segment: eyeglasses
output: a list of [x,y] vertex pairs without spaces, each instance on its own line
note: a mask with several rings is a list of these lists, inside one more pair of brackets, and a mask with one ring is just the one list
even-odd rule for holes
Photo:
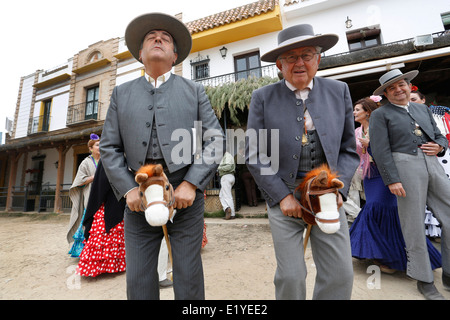
[[321,54],[318,52],[308,52],[300,55],[290,55],[285,57],[281,57],[278,59],[282,60],[282,59],[286,60],[286,62],[290,63],[294,63],[298,61],[299,57],[300,58],[304,61],[309,61],[317,54]]

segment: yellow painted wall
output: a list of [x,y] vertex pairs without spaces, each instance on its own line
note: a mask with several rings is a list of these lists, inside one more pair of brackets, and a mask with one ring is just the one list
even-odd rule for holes
[[210,29],[200,32],[192,34],[193,44],[191,52],[196,52],[207,49],[223,45],[224,44],[242,40],[268,33],[276,31],[282,30],[282,23],[281,19],[280,8],[277,6],[273,11],[228,24]]

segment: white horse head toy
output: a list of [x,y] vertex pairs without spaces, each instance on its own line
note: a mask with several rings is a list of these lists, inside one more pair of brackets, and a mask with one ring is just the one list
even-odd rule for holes
[[327,165],[324,165],[307,173],[301,184],[294,190],[294,195],[302,208],[302,219],[309,225],[317,225],[324,233],[331,234],[337,232],[340,228],[338,200],[338,190],[344,187],[344,183],[337,178],[337,174],[331,171]]
[[162,166],[159,164],[154,165],[150,164],[140,168],[135,177],[135,181],[139,184],[139,189],[142,200],[142,209],[145,210],[145,216],[148,223],[152,226],[165,226],[169,220],[173,218],[175,211],[173,206],[174,202],[174,195],[173,188],[163,170]]

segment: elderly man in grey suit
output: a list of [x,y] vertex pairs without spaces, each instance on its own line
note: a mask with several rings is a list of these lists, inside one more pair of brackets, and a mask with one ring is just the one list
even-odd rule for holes
[[397,197],[399,218],[406,246],[406,251],[408,259],[407,268],[407,275],[417,280],[418,290],[428,299],[443,299],[435,286],[427,248],[424,224],[426,204],[430,208],[440,222],[442,229],[442,242],[441,246],[443,274],[442,276],[444,288],[450,291],[450,240],[449,236],[450,218],[450,199],[449,195],[450,183],[436,156],[444,156],[448,143],[447,139],[442,135],[435,122],[427,105],[410,102],[411,85],[410,81],[417,76],[418,71],[414,70],[404,74],[397,68],[383,75],[380,79],[381,86],[375,90],[374,95],[383,95],[390,101],[373,112],[370,118],[370,136],[372,152],[384,182]]
[[[292,193],[306,173],[325,162],[338,173],[345,186],[339,195],[340,205],[346,197],[351,180],[359,162],[356,147],[351,99],[348,87],[344,82],[315,77],[321,58],[320,54],[337,43],[339,36],[332,34],[315,36],[312,26],[303,24],[284,29],[278,35],[278,47],[262,56],[262,61],[275,62],[285,79],[254,91],[249,109],[248,132],[254,132],[258,140],[256,144],[248,135],[246,162],[268,205],[268,213],[274,244],[277,266],[274,282],[276,299],[306,299],[306,268],[302,243],[306,224],[301,218],[301,208]],[[325,234],[316,225],[311,228],[311,246],[317,270],[316,282],[313,295],[313,299],[350,299],[353,281],[353,270],[348,228],[344,210],[340,207],[340,230],[333,234]]]
[[[136,60],[140,61],[145,66],[145,76],[123,84],[114,89],[105,123],[100,147],[105,170],[118,199],[125,197],[127,205],[124,213],[127,274],[127,294],[129,299],[159,299],[159,286],[157,270],[158,255],[163,234],[162,228],[150,226],[141,210],[141,200],[133,174],[143,165],[149,163],[161,163],[174,189],[176,214],[172,222],[167,224],[173,255],[173,274],[175,299],[205,299],[202,263],[200,253],[203,231],[204,200],[202,191],[215,173],[223,154],[224,135],[202,86],[171,73],[172,66],[185,60],[191,49],[192,41],[189,31],[183,23],[174,17],[160,13],[150,13],[135,18],[127,27],[125,38],[128,48]],[[190,148],[178,148],[184,139],[197,141],[195,158]],[[195,127],[197,135],[190,139]]]

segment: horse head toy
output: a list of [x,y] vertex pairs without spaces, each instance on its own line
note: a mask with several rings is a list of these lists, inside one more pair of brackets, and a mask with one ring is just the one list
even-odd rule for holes
[[142,202],[141,206],[144,211],[147,222],[152,226],[162,226],[165,239],[169,254],[169,258],[172,265],[173,265],[172,251],[166,223],[172,219],[175,213],[174,206],[175,201],[173,188],[164,172],[163,167],[159,164],[149,164],[140,168],[136,174],[135,180],[139,185],[139,189]]
[[337,174],[331,171],[327,165],[322,165],[321,167],[314,169],[307,173],[301,184],[295,189],[294,196],[297,200],[302,208],[302,218],[309,226],[316,225],[325,233],[330,234],[337,232],[340,227],[338,207],[338,190],[344,187],[343,182],[339,180]]
[[136,174],[135,180],[139,185],[139,189],[142,200],[142,208],[145,213],[146,221],[152,226],[165,226],[168,221],[174,216],[174,193],[173,188],[163,170],[163,167],[159,164],[154,165],[150,164],[140,168]]

